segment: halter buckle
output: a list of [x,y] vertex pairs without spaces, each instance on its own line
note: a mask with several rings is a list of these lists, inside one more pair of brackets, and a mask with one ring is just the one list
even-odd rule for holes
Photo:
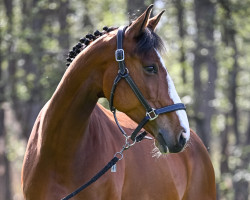
[[150,121],[151,121],[157,118],[159,116],[155,113],[155,109],[153,107],[152,110],[148,112],[146,112],[146,116],[148,116]]
[[122,49],[117,49],[115,52],[115,58],[117,62],[119,62],[124,61],[125,57],[124,54],[124,50]]

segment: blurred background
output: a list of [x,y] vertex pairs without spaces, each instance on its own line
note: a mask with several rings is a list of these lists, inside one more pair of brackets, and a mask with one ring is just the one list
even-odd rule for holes
[[250,186],[250,46],[250,0],[115,0],[1,0],[0,5],[0,200],[23,200],[20,177],[23,157],[28,138],[35,119],[40,109],[50,97],[55,89],[66,68],[66,57],[68,52],[78,41],[82,37],[89,33],[93,33],[96,29],[101,30],[103,26],[115,26],[126,25],[144,11],[149,4],[154,3],[154,15],[163,9],[167,9],[158,27],[157,31],[164,41],[167,51],[164,56],[166,65],[182,100],[186,104],[191,126],[199,135],[210,153],[216,173],[218,199],[225,200],[250,200],[249,190]]

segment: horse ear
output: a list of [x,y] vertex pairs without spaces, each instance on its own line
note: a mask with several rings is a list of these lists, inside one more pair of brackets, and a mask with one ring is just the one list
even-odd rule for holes
[[165,11],[164,9],[163,11],[154,17],[150,18],[148,23],[147,27],[153,31],[154,31],[162,15]]
[[125,36],[132,37],[130,38],[135,38],[141,35],[141,33],[143,33],[148,24],[149,17],[153,7],[152,3],[141,16],[140,16],[133,22],[132,23],[127,29],[125,33]]

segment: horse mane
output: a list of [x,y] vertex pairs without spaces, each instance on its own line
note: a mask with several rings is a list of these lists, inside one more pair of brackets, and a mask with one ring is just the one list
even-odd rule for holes
[[[135,53],[142,55],[146,53],[151,49],[153,48],[160,51],[164,49],[164,44],[160,37],[153,31],[151,29],[147,28],[146,28],[144,32],[137,38],[136,37],[137,43],[137,45]],[[92,34],[88,34],[84,37],[79,40],[79,41],[72,49],[68,54],[67,60],[67,64],[65,65],[69,66],[76,56],[82,51],[93,41],[105,34],[117,29],[117,27],[110,27],[104,26],[102,32],[101,32],[97,30]]]
[[99,30],[97,30],[92,34],[90,33],[88,34],[84,37],[79,40],[79,41],[72,49],[68,54],[67,60],[67,64],[65,65],[69,66],[76,56],[87,47],[90,43],[103,35],[112,31],[118,28],[114,27],[109,27],[105,26],[104,25],[103,30],[101,33]]

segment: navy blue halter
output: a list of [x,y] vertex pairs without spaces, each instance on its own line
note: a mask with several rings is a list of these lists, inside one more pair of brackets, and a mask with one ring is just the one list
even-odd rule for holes
[[[126,138],[130,137],[133,141],[139,142],[140,141],[145,137],[147,133],[145,131],[139,135],[138,134],[146,123],[149,121],[154,120],[158,117],[158,115],[175,111],[180,110],[185,110],[186,108],[184,104],[180,103],[175,104],[156,109],[151,107],[138,88],[133,80],[129,74],[129,72],[125,64],[125,56],[123,48],[123,41],[124,33],[127,27],[121,27],[118,29],[117,38],[117,49],[115,53],[115,58],[119,65],[119,69],[117,77],[115,78],[111,92],[110,101],[110,109],[112,112],[114,116],[116,122],[119,128],[123,134]],[[113,105],[113,102],[115,90],[117,85],[121,79],[125,79],[139,100],[145,108],[146,110],[146,115],[138,125],[137,127],[129,137],[126,133],[119,124],[119,123],[116,116],[116,109]]]

